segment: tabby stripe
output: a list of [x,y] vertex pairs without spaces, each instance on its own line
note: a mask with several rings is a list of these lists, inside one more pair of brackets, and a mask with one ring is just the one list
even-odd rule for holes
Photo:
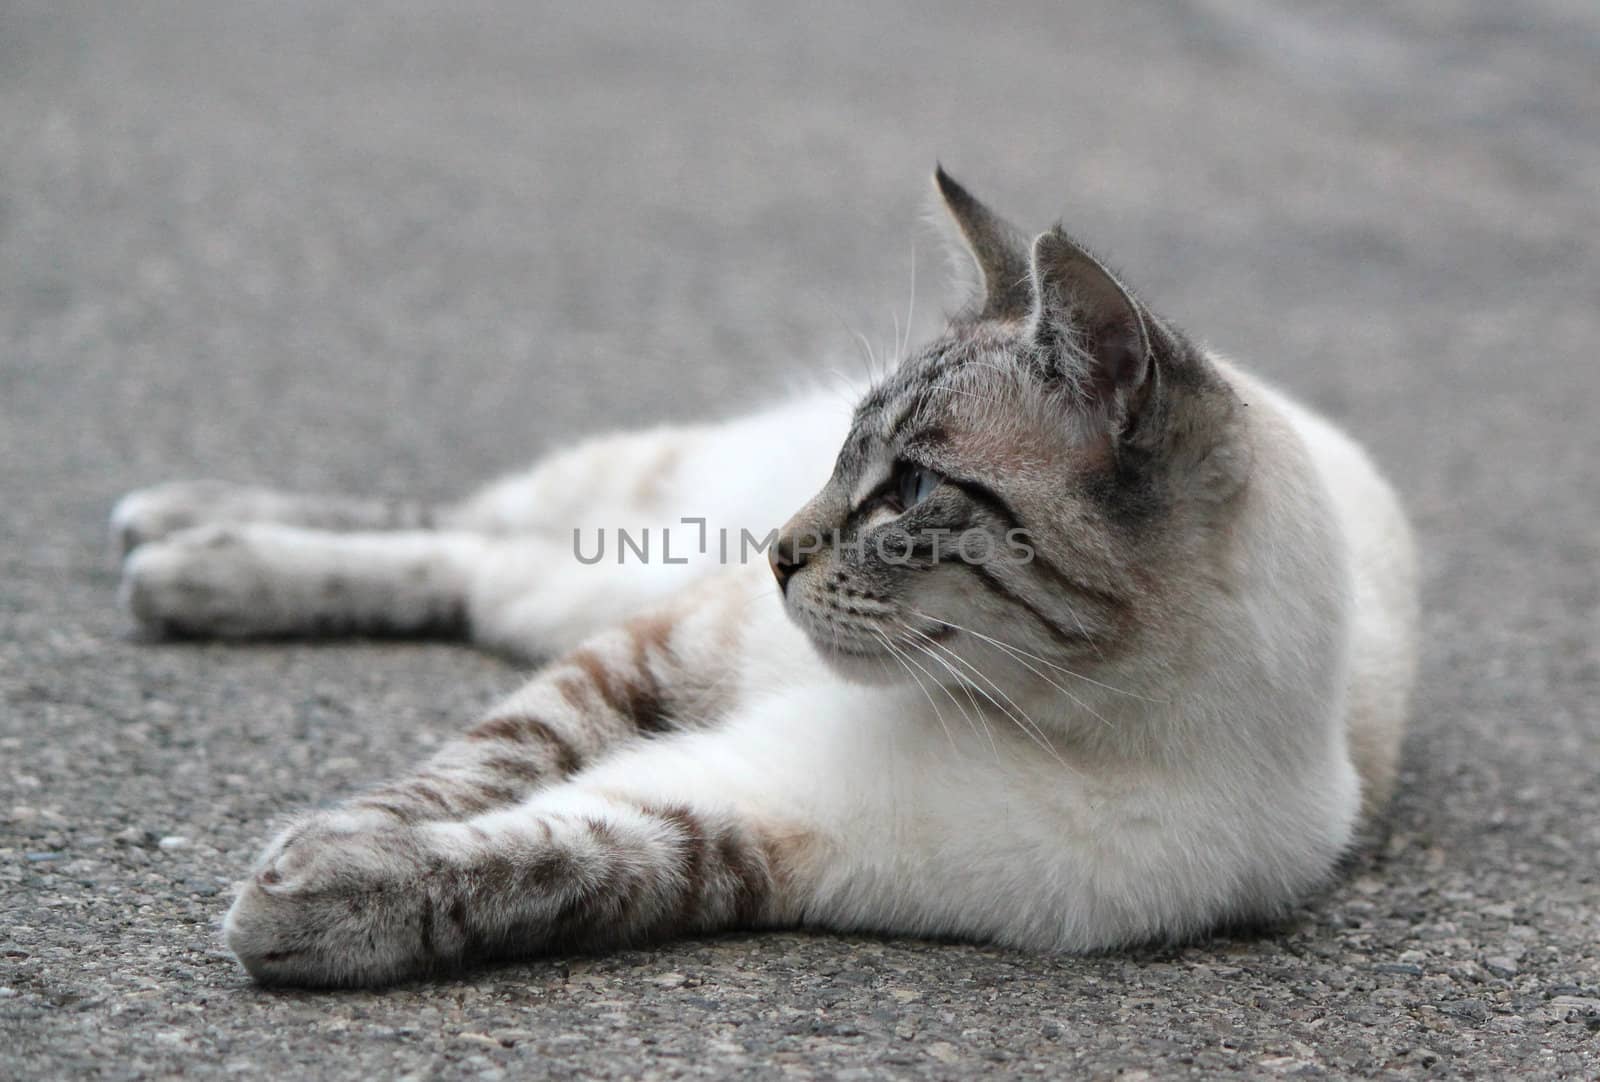
[[453,799],[447,798],[434,789],[426,793],[401,783],[355,798],[354,805],[365,809],[381,811],[395,818],[400,824],[409,826],[436,819],[479,814],[501,804],[510,804],[521,798],[523,794],[508,787],[466,780],[449,785]]
[[565,776],[574,773],[583,766],[581,757],[573,746],[549,725],[535,718],[518,715],[505,715],[484,721],[466,733],[465,738],[470,741],[501,741],[514,744],[544,743],[552,753],[558,773]]
[[1070,631],[1058,624],[1046,614],[1007,585],[992,572],[986,564],[971,565],[979,581],[993,593],[1024,609],[1052,634],[1062,644],[1075,647],[1087,642],[1093,642],[1092,638],[1078,631]]
[[610,798],[646,819],[602,813],[574,818],[553,812],[512,833],[533,830],[527,841],[509,846],[497,832],[478,832],[476,850],[464,864],[444,863],[426,875],[417,930],[418,962],[432,970],[479,958],[500,958],[655,941],[675,934],[756,925],[776,887],[775,857],[764,842],[732,820],[709,816],[682,805],[659,805],[615,796]]
[[369,797],[359,799],[360,806],[374,810],[381,811],[391,816],[400,824],[404,826],[410,826],[416,824],[422,817],[417,809],[390,799],[373,799]]
[[[380,810],[407,824],[453,815],[477,813],[522,799],[542,782],[576,773],[585,763],[577,746],[550,723],[533,716],[511,713],[486,719],[463,735],[472,750],[423,776],[428,780],[407,779],[381,788],[358,800],[365,807]],[[666,663],[676,664],[669,640],[675,624],[667,618],[637,618],[624,626],[628,661],[615,665],[595,648],[582,647],[565,657],[565,669],[546,678],[576,717],[567,723],[589,727],[605,719],[616,718],[640,732],[654,733],[674,728],[662,684],[652,667],[652,659],[664,654]]]
[[643,807],[642,810],[676,826],[683,838],[682,847],[683,872],[686,888],[680,899],[676,920],[678,927],[688,926],[693,917],[695,908],[706,890],[707,880],[705,865],[707,844],[704,831],[698,820],[687,808],[676,806],[662,809]]
[[982,506],[993,516],[1000,519],[1006,531],[1025,528],[1016,512],[1004,498],[983,483],[967,479],[945,476],[945,481],[959,490],[974,502]]
[[481,766],[492,772],[530,783],[542,781],[547,777],[547,772],[536,763],[524,758],[504,755],[497,755],[483,760]]
[[745,926],[754,923],[759,916],[773,885],[771,873],[765,861],[759,859],[731,833],[725,833],[719,841],[718,854],[724,865],[739,882],[735,892],[733,920],[736,925]]
[[[632,673],[620,672],[592,649],[585,647],[573,651],[565,660],[581,671],[609,709],[642,732],[663,732],[674,728],[661,685],[650,666],[650,652],[653,647],[668,652],[667,639],[671,630],[671,624],[661,620],[634,620],[625,625],[624,630],[629,637]],[[576,689],[569,685],[557,685],[570,703]]]
[[632,619],[625,627],[632,641],[632,657],[640,682],[636,687],[638,692],[631,704],[631,717],[642,732],[662,732],[675,729],[661,683],[650,666],[651,650],[661,651],[669,662],[675,662],[670,640],[675,624],[669,619],[657,615]]
[[[1084,596],[1110,608],[1122,608],[1125,604],[1124,599],[1117,594],[1081,581],[1041,555],[1036,546],[1031,564],[1042,570],[1064,589]],[[1014,510],[1003,498],[980,482],[947,477],[946,481],[956,487],[1002,521],[1007,532],[1013,529],[1026,530]]]
[[430,781],[419,778],[413,778],[401,784],[397,790],[422,802],[430,804],[446,812],[453,811],[452,804]]
[[914,420],[922,415],[926,403],[924,397],[918,395],[908,407],[901,411],[897,417],[890,423],[884,437],[885,441],[892,444],[897,442],[904,429]]
[[436,908],[431,894],[425,889],[421,892],[423,908],[420,918],[420,945],[422,957],[427,963],[433,961],[436,955],[435,944],[435,930]]
[[1087,584],[1068,574],[1052,562],[1041,557],[1036,548],[1031,564],[1044,572],[1065,592],[1073,592],[1083,596],[1109,609],[1125,609],[1128,603],[1122,596],[1107,590]]
[[[531,788],[548,779],[553,770],[562,777],[578,771],[582,761],[572,746],[545,723],[528,717],[504,716],[487,720],[466,734],[465,739],[484,745],[500,744],[509,745],[504,753],[488,752],[465,764],[451,767],[445,775],[431,769],[386,785],[355,799],[356,805],[386,813],[407,826],[433,818],[476,814],[522,799]],[[553,763],[546,763],[513,753],[511,746],[525,746],[542,743]]]
[[[680,870],[686,882],[680,902],[676,930],[698,927],[720,901],[730,910],[725,922],[745,927],[756,922],[774,886],[774,879],[760,844],[741,835],[737,828],[722,827],[713,833],[698,815],[681,805],[667,808],[637,803],[640,812],[674,827],[684,835]],[[721,870],[720,882],[714,882],[712,875]]]

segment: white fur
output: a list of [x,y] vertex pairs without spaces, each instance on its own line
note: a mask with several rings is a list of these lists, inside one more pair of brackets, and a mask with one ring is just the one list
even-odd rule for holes
[[827,842],[797,917],[822,926],[958,934],[1037,948],[1083,950],[1198,931],[1221,920],[1276,914],[1327,878],[1357,827],[1362,787],[1348,750],[1351,724],[1383,729],[1379,739],[1398,739],[1414,664],[1414,574],[1409,532],[1391,490],[1348,436],[1288,398],[1218,361],[1250,412],[1256,466],[1237,580],[1243,586],[1214,642],[1197,645],[1180,670],[1162,673],[1163,702],[1085,684],[1073,689],[1082,706],[1053,693],[1017,705],[1051,732],[1109,723],[1156,742],[1130,741],[1127,754],[1047,755],[1016,725],[972,730],[948,701],[942,723],[917,687],[870,689],[843,682],[813,658],[805,639],[773,604],[752,609],[746,695],[731,724],[650,743],[618,755],[541,799],[545,808],[595,789],[730,808],[754,820],[819,825]]
[[[1276,914],[1328,876],[1353,836],[1364,795],[1373,807],[1389,785],[1414,667],[1415,576],[1409,532],[1392,492],[1358,447],[1328,422],[1221,361],[1216,364],[1246,404],[1253,465],[1248,502],[1237,524],[1236,589],[1213,619],[1217,634],[1165,658],[1160,673],[1123,672],[1127,686],[1160,691],[1136,695],[1085,680],[1061,695],[1042,682],[1014,708],[1042,728],[1048,750],[1002,709],[973,713],[935,687],[852,685],[826,666],[777,604],[764,560],[744,570],[750,599],[739,632],[739,688],[731,716],[713,728],[636,741],[519,807],[478,817],[477,826],[514,835],[538,816],[601,814],[607,794],[694,807],[808,835],[781,919],[837,928],[968,935],[1026,947],[1083,950],[1198,931],[1224,919]],[[722,425],[612,437],[571,450],[437,514],[438,531],[336,533],[299,527],[294,501],[276,496],[220,501],[243,525],[192,528],[220,498],[171,488],[132,496],[118,508],[114,529],[142,541],[127,564],[125,592],[139,618],[217,634],[303,630],[337,580],[342,615],[401,630],[457,597],[479,641],[540,656],[559,651],[706,576],[717,564],[717,531],[774,528],[820,486],[850,419],[844,397],[828,392]],[[571,529],[671,527],[682,541],[698,540],[681,516],[705,517],[713,544],[685,564],[580,564],[572,555]],[[264,932],[237,908],[229,935],[254,944]],[[1056,738],[1089,726],[1110,726],[1111,738],[1083,744]],[[646,483],[666,455],[676,459],[658,483]],[[523,697],[550,696],[535,683]]]

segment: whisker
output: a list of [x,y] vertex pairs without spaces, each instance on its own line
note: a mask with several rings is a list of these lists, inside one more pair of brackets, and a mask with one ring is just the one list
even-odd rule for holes
[[[973,717],[949,689],[942,682],[935,680],[936,685],[941,689],[962,714],[975,736],[986,737],[997,762],[999,761],[998,749],[987,723],[983,723],[982,732],[979,731],[978,724]],[[944,659],[928,650],[924,645],[911,640],[902,640],[902,645],[913,647],[930,659],[940,665],[954,677],[980,716],[982,712],[971,692],[966,686],[960,674]]]
[[1026,657],[1059,672],[1111,692],[1152,704],[1170,705],[1171,699],[1158,699],[1111,685],[1064,667],[1047,659],[995,638],[945,619],[914,609],[907,608],[914,615],[944,625],[961,632],[969,634],[1017,657]]
[[825,373],[833,377],[838,383],[831,387],[832,391],[845,400],[846,404],[852,408],[857,404],[859,389],[853,381],[836,367],[829,366],[824,369]]
[[971,358],[963,361],[963,366],[971,366],[987,368],[1010,379],[1014,379],[1016,374],[1015,370],[1007,368],[997,363],[979,358]]
[[1095,637],[1091,636],[1074,606],[1065,598],[1060,598],[1061,603],[1065,606],[1083,638],[1088,642],[1100,660],[1104,662],[1105,658]]
[[[926,687],[911,668],[909,664],[917,664],[898,650],[883,632],[873,628],[873,632],[912,678],[930,704],[952,748],[959,751],[959,748],[933,697]],[[923,669],[924,674],[927,670]]]
[[1050,677],[1042,670],[1035,667],[1023,658],[1012,655],[1014,660],[1055,688],[1077,705],[1088,712],[1106,726],[1114,728],[1113,724],[1085,701]]
[[905,326],[905,341],[901,348],[902,357],[908,348],[911,340],[912,327],[915,311],[916,289],[916,247],[913,239],[910,255],[910,280],[908,306],[908,313]]
[[987,404],[999,406],[998,401],[994,398],[957,388],[945,383],[930,384],[933,389],[943,390],[953,394],[959,394]]
[[962,665],[991,686],[1010,706],[1003,705],[991,694],[979,685],[971,685],[1017,724],[1020,729],[1055,758],[1058,763],[1069,770],[1074,769],[1063,760],[1050,742],[1046,733],[995,681],[925,633],[904,624],[905,629],[921,635],[933,645]]
[[849,323],[837,305],[830,298],[819,296],[819,301],[828,308],[839,328],[854,339],[863,351],[858,357],[862,364],[866,377],[868,386],[875,384],[878,378],[870,363],[870,349],[864,336]]
[[743,598],[742,605],[749,606],[762,601],[773,599],[777,596],[775,588],[761,591]]
[[883,373],[871,344],[865,334],[852,328],[847,328],[848,332],[853,336],[860,348],[863,361],[867,374],[869,385],[876,385],[881,381]]

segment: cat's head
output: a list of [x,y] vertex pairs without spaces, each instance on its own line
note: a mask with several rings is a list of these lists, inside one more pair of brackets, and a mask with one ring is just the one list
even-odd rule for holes
[[1210,576],[1225,544],[1230,503],[1248,476],[1249,458],[1236,396],[1202,352],[1141,304],[1109,270],[1057,227],[1029,241],[940,170],[934,181],[982,278],[973,300],[939,338],[908,357],[862,399],[828,485],[786,525],[770,555],[790,615],[831,663],[851,677],[983,685],[997,673],[1053,677],[1057,665],[1083,674],[1142,647],[1157,624],[1180,618],[1188,583]]

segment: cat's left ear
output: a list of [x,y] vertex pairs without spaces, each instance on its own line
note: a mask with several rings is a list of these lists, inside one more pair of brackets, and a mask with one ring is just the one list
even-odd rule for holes
[[940,198],[960,233],[964,249],[981,277],[974,302],[969,303],[968,315],[979,320],[1020,320],[1026,318],[1032,304],[1027,239],[1023,233],[976,198],[938,165],[934,174],[934,183]]
[[1151,321],[1144,309],[1105,266],[1058,227],[1037,237],[1032,248],[1033,336],[1042,353],[1068,377],[1078,381],[1084,392],[1110,416],[1122,416],[1139,401],[1152,376]]

